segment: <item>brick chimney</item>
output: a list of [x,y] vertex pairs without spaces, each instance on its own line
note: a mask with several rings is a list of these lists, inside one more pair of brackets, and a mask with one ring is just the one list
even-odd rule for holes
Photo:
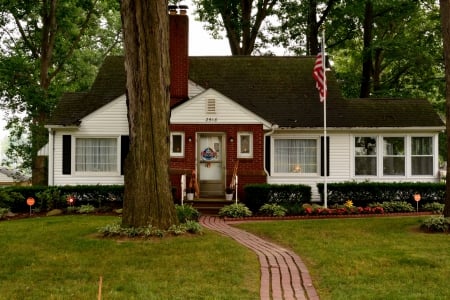
[[188,76],[189,72],[188,49],[188,42],[189,22],[187,14],[187,6],[183,5],[178,6],[176,5],[171,5],[168,7],[169,11],[169,28],[170,34],[169,49],[171,68],[171,77],[170,96],[171,94],[170,106],[172,107],[178,103],[188,98]]

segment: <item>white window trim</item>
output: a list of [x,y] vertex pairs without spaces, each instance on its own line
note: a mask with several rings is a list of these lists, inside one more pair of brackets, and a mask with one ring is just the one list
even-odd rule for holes
[[[238,132],[237,135],[237,157],[240,158],[253,158],[253,133],[251,132]],[[242,152],[241,143],[241,137],[244,136],[249,136],[249,152],[247,153]]]
[[[426,133],[422,134],[417,133],[415,134],[400,135],[396,134],[374,134],[370,135],[377,138],[377,176],[369,175],[355,175],[355,148],[354,141],[356,137],[365,136],[370,136],[363,134],[356,134],[351,136],[351,155],[352,159],[351,162],[352,168],[351,173],[353,178],[357,179],[372,178],[386,179],[393,178],[405,179],[414,178],[435,178],[439,168],[438,163],[439,152],[438,147],[438,135]],[[384,175],[383,172],[384,144],[384,137],[403,137],[405,142],[405,152],[403,157],[405,158],[405,175]],[[433,153],[433,171],[431,175],[412,175],[412,157],[411,153],[412,139],[414,137],[432,137]]]
[[[171,132],[170,135],[170,157],[184,157],[185,153],[185,133],[183,132]],[[173,136],[175,136],[176,135],[180,135],[181,137],[181,152],[174,152],[172,151],[173,141]]]
[[[115,176],[120,175],[121,157],[120,136],[85,136],[87,135],[76,136],[72,135],[71,152],[72,153],[71,158],[71,166],[74,175],[89,176],[95,177],[96,176]],[[80,171],[76,171],[76,147],[77,139],[113,139],[116,138],[116,171],[106,172]]]

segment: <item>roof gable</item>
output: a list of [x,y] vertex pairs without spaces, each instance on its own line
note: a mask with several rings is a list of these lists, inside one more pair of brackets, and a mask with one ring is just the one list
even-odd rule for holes
[[204,123],[217,124],[263,124],[266,128],[270,128],[271,124],[251,111],[235,102],[231,99],[212,89],[208,89],[189,100],[172,109],[170,123],[173,124],[200,124]]

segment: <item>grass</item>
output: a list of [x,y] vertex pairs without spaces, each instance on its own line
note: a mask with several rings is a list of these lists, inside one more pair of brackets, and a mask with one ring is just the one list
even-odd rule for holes
[[424,217],[400,217],[396,218],[334,219],[244,223],[237,226],[286,246],[298,253],[307,265],[321,300],[332,299],[450,299],[450,287],[447,282],[450,277],[450,237],[446,234],[430,234],[422,233],[417,230]]
[[95,237],[98,228],[113,223],[116,219],[112,217],[75,216],[35,218],[0,222],[0,299],[97,299],[100,275],[103,279],[102,292],[103,299],[255,299],[259,298],[259,267],[256,255],[228,238],[206,230],[204,235],[136,241],[119,241]]

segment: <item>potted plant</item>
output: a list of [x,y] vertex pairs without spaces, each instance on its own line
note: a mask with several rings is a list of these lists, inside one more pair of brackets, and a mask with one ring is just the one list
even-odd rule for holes
[[188,187],[186,190],[186,198],[188,201],[192,201],[194,200],[195,190],[193,187]]
[[234,188],[230,187],[232,186],[227,186],[225,190],[225,194],[226,200],[230,200],[229,201],[233,200]]

